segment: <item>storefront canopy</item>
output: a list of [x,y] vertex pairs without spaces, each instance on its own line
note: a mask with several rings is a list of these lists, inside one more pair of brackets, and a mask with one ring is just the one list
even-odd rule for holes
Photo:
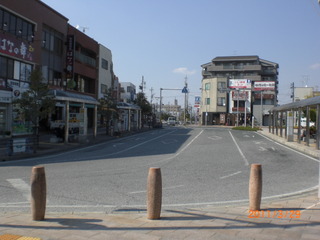
[[132,104],[122,102],[118,102],[117,104],[117,108],[120,109],[124,109],[137,110],[141,110],[141,108],[139,106]]
[[86,95],[69,92],[64,91],[60,90],[51,90],[50,89],[49,94],[54,96],[56,100],[62,101],[66,101],[83,103],[88,104],[98,105],[100,104],[94,97]]

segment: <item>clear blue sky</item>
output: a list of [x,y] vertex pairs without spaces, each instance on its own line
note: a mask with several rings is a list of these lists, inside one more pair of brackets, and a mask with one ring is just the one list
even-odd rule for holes
[[[42,0],[48,5],[68,18],[71,25],[76,26],[88,27],[86,34],[111,50],[113,55],[114,71],[119,78],[121,82],[131,82],[138,87],[143,75],[146,82],[146,94],[150,99],[150,91],[152,87],[157,98],[160,94],[160,88],[183,88],[186,74],[188,78],[188,84],[190,92],[189,102],[193,104],[195,95],[200,95],[201,79],[201,65],[210,61],[217,56],[250,55],[257,55],[262,58],[279,64],[279,99],[281,104],[290,102],[290,83],[294,82],[297,87],[303,87],[306,83],[310,87],[317,87],[320,91],[320,6],[316,0],[272,0],[266,1],[254,0],[118,0]],[[164,91],[163,103],[173,103],[175,98],[179,99],[179,104],[183,105],[183,94],[179,91]]]

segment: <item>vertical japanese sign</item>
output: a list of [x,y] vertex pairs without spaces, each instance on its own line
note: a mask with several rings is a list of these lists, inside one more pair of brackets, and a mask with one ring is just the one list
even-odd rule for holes
[[73,79],[74,65],[74,56],[75,42],[74,35],[68,35],[67,38],[67,44],[66,59],[66,63],[67,79]]

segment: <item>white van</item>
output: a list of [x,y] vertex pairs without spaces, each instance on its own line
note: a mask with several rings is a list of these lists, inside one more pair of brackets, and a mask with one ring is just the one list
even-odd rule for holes
[[[305,119],[307,118],[301,118],[301,127],[306,127],[307,120]],[[309,124],[310,128],[312,126],[315,126],[315,123],[310,121]]]
[[176,122],[176,117],[169,117],[167,121],[167,124],[171,126],[175,126]]

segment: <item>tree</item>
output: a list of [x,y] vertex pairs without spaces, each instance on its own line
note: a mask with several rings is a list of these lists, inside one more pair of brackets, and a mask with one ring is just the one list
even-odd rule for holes
[[117,103],[115,98],[113,97],[111,88],[110,87],[104,95],[104,97],[99,99],[100,104],[98,107],[98,113],[100,114],[101,118],[101,120],[99,121],[104,122],[105,120],[106,126],[106,134],[107,136],[109,132],[110,122],[112,119],[116,119],[118,118],[117,107]]
[[20,113],[24,118],[25,121],[30,121],[33,126],[33,133],[36,137],[38,134],[39,122],[43,119],[47,117],[54,110],[55,106],[55,101],[53,96],[49,96],[49,90],[48,85],[44,83],[42,73],[39,68],[35,68],[37,69],[33,70],[30,76],[30,82],[29,89],[21,94],[21,98],[17,99],[13,102],[18,108]]
[[145,123],[149,115],[151,118],[152,114],[152,107],[148,100],[146,98],[144,93],[143,92],[139,92],[135,101],[133,102],[141,108],[142,121]]

